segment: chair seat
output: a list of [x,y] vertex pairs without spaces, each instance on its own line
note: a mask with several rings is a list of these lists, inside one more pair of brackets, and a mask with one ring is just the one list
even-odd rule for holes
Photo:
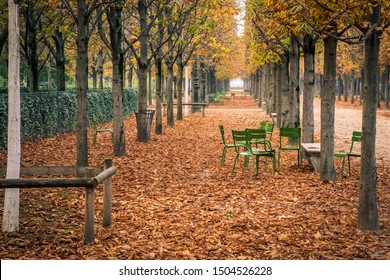
[[294,146],[284,145],[286,146],[282,146],[278,149],[285,150],[300,150],[300,147],[298,146]]
[[361,156],[360,154],[350,153],[345,154],[348,156],[358,157],[362,157]]
[[337,157],[344,158],[348,155],[346,153],[338,152],[334,152],[334,157]]

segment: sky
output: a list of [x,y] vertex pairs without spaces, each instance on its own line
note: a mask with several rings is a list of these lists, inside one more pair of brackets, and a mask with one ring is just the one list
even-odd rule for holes
[[241,11],[237,17],[238,21],[238,36],[242,36],[243,34],[244,29],[244,25],[245,7],[245,0],[236,0],[236,2]]

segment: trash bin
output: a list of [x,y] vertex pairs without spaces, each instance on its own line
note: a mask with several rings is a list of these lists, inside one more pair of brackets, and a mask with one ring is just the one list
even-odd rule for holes
[[146,132],[145,130],[146,136],[146,140],[144,137],[140,136],[143,133],[138,133],[139,142],[140,141],[149,141],[150,139],[152,123],[155,110],[148,109],[144,110],[139,110],[135,112],[137,125],[137,129],[139,130],[139,126],[140,122],[144,119],[140,116],[145,115],[146,127]]

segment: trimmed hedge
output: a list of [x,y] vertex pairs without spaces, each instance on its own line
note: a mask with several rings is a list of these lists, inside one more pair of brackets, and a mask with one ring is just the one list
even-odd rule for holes
[[[25,93],[21,93],[21,140],[24,141],[36,140],[44,137],[49,137],[76,130],[76,91],[52,92]],[[113,116],[112,94],[110,89],[104,90],[89,90],[87,94],[88,117],[90,120],[93,113],[98,123],[112,122]],[[7,145],[8,111],[8,94],[0,94],[0,150],[6,149]],[[129,115],[135,111],[137,107],[138,92],[134,89],[123,89],[123,96],[124,116]]]
[[210,94],[209,102],[213,103],[217,103],[222,102],[226,94],[226,91],[221,91],[223,92],[218,92]]

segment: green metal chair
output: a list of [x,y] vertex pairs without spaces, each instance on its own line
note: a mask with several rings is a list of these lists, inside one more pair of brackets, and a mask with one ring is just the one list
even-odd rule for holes
[[221,166],[224,165],[225,161],[225,160],[227,149],[236,147],[234,145],[234,144],[227,143],[225,137],[224,127],[223,125],[219,125],[219,127],[222,139],[223,147],[221,162]]
[[353,131],[352,133],[351,144],[349,152],[345,153],[340,152],[336,152],[334,153],[334,157],[338,157],[343,159],[342,164],[341,174],[341,178],[343,178],[343,175],[345,163],[345,159],[347,158],[348,162],[348,167],[349,175],[351,174],[350,161],[350,157],[361,157],[361,156],[360,152],[356,152],[356,143],[361,143],[362,136],[362,132],[358,131]]
[[264,122],[260,122],[260,128],[264,128],[265,129],[267,134],[269,135],[269,139],[270,141],[272,140],[272,136],[274,128],[274,123]]
[[259,143],[261,143],[266,139],[267,135],[266,130],[265,128],[253,129],[247,129],[249,128],[245,129],[245,130],[250,132],[249,136],[251,137],[248,139],[249,143],[254,144],[255,144],[257,148],[257,145]]
[[244,129],[243,131],[239,130],[232,130],[232,135],[233,139],[234,147],[236,154],[231,172],[231,176],[232,175],[235,169],[236,164],[240,156],[243,156],[244,158],[243,170],[245,169],[247,165],[248,159],[251,155],[251,153],[248,149],[249,144],[248,141],[247,133]]
[[301,169],[302,161],[301,138],[301,128],[297,127],[299,128],[280,128],[279,134],[280,134],[279,138],[280,137],[278,153],[278,170],[280,170],[280,155],[281,151],[296,151],[298,155],[298,165]]
[[[252,166],[250,176],[252,179],[253,175],[254,164],[256,161],[256,175],[258,174],[259,166],[259,158],[262,157],[271,158],[273,165],[273,174],[275,174],[276,164],[275,155],[275,151],[272,147],[272,145],[270,141],[266,139],[266,132],[264,128],[258,129],[246,129],[248,146],[247,148],[254,157],[255,158],[252,162]],[[267,167],[267,161],[265,161],[265,171]]]
[[99,133],[103,133],[107,132],[111,133],[112,141],[113,144],[114,140],[114,136],[113,129],[109,128],[99,128],[97,124],[95,115],[93,115],[91,116],[92,122],[92,126],[94,130],[93,141],[93,146],[97,145],[96,144],[97,134]]

